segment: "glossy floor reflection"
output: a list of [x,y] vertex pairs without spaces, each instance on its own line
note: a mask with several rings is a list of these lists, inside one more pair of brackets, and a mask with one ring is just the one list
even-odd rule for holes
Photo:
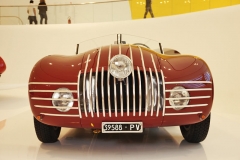
[[5,160],[19,159],[30,160],[34,159],[39,160],[46,160],[51,159],[62,160],[66,159],[70,160],[81,159],[87,160],[94,159],[100,159],[104,160],[109,159],[119,160],[134,159],[159,159],[198,160],[210,160],[214,159],[223,160],[227,159],[240,160],[239,148],[240,138],[239,136],[240,132],[240,112],[232,112],[224,113],[220,107],[213,110],[210,130],[206,140],[198,144],[191,144],[183,140],[180,132],[179,127],[169,127],[145,129],[142,134],[93,134],[91,130],[87,129],[78,129],[62,128],[61,134],[58,142],[51,144],[44,144],[39,141],[38,140],[35,134],[32,114],[28,103],[27,94],[27,85],[11,86],[13,87],[6,86],[4,87],[0,86],[0,156],[0,160]]

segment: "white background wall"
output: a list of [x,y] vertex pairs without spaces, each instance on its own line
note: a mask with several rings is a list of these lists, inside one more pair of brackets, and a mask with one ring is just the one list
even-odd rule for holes
[[192,54],[203,58],[209,65],[213,75],[215,86],[215,96],[220,100],[226,98],[230,98],[223,106],[231,106],[231,103],[237,103],[240,87],[239,83],[240,79],[239,73],[240,63],[240,5],[230,7],[211,10],[181,15],[152,19],[129,21],[114,22],[81,24],[63,25],[29,26],[0,26],[0,55],[5,61],[7,65],[7,69],[0,79],[0,85],[7,84],[27,84],[30,72],[34,64],[41,58],[47,55],[54,54],[75,55],[76,44],[84,40],[113,33],[123,33],[145,37],[157,40],[162,43],[163,47],[170,48],[174,48],[185,54]]
[[[129,20],[131,19],[131,13],[129,3],[128,1],[117,2],[111,3],[89,4],[83,5],[69,5],[72,4],[80,4],[86,2],[86,0],[46,0],[46,4],[49,5],[47,13],[48,17],[48,24],[68,24],[68,18],[71,17],[72,23],[82,23],[103,22]],[[18,6],[20,7],[0,7],[0,16],[18,16],[21,20],[20,22],[17,18],[11,17],[13,18],[0,18],[0,25],[14,25],[21,24],[21,21],[25,24],[29,24],[28,18],[27,9],[26,5],[28,5],[30,0],[0,0],[0,6],[11,5]],[[39,3],[39,0],[34,0],[34,4],[37,11],[37,15],[38,23],[40,23],[40,18],[37,7]],[[50,6],[52,5],[56,5],[58,4],[65,4],[68,6]],[[91,0],[90,2],[98,2],[103,0]]]

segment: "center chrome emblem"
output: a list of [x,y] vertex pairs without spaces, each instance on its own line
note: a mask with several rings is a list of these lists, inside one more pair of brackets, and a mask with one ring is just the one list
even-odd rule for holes
[[123,79],[130,75],[133,69],[132,66],[132,62],[130,58],[125,55],[115,55],[110,61],[109,65],[110,73],[113,77],[120,79]]

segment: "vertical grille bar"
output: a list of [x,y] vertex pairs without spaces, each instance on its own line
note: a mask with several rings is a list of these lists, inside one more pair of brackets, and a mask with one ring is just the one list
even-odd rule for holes
[[121,116],[123,116],[123,91],[122,84],[123,82],[121,80],[120,85],[120,100],[121,112]]
[[121,44],[119,44],[119,53],[121,56]]
[[147,99],[146,101],[148,93],[147,86],[147,81],[146,70],[143,56],[141,47],[139,45],[138,47],[140,51],[142,64],[143,66],[144,75],[145,83],[145,116],[147,116]]
[[91,112],[91,116],[94,117],[93,112],[93,108],[92,97],[93,99],[92,94],[92,69],[91,67],[89,78],[89,111]]
[[115,117],[117,117],[117,102],[116,89],[116,78],[114,78],[114,98],[115,112]]
[[141,116],[142,100],[142,96],[141,91],[142,93],[141,84],[141,79],[139,67],[137,67],[138,74],[139,86],[139,116]]
[[84,72],[83,85],[83,96],[84,106],[85,116],[88,117],[86,107],[86,98],[85,100],[86,96],[85,94],[86,82],[86,73],[88,66],[88,65],[90,54],[89,54],[87,58],[86,64]]
[[101,83],[102,91],[101,89],[102,97],[102,105],[103,115],[105,118],[105,108],[104,95],[104,67],[102,67],[101,76]]
[[99,49],[98,59],[97,60],[96,73],[95,88],[96,102],[97,117],[99,117],[99,110],[98,95],[98,84],[97,86],[98,82],[98,71],[100,58],[101,50],[101,46]]
[[[108,73],[107,78],[108,84],[107,82],[108,86],[107,84],[108,90],[108,101],[109,113],[109,117],[111,117],[111,105],[110,90],[110,74],[109,69],[110,71],[109,66],[109,64],[108,67]],[[111,44],[109,47],[109,54],[108,59],[108,65],[110,62],[111,52]]]
[[154,95],[153,90],[154,92],[153,84],[153,80],[152,71],[150,67],[149,69],[150,73],[151,87],[151,116],[153,116],[153,111],[154,99]]
[[166,97],[165,92],[165,78],[161,69],[162,82],[163,84],[163,111],[162,116],[166,115],[165,114],[165,97],[166,99],[165,95]]
[[[133,92],[133,115],[134,117],[136,112],[135,101],[135,81],[134,70],[134,66],[132,65],[133,71],[132,72],[132,78]],[[133,64],[132,49],[130,43],[129,45],[130,53],[130,57],[132,61],[132,64]]]
[[158,96],[157,105],[157,111],[156,116],[158,117],[159,116],[160,102],[160,84],[157,70],[155,62],[153,58],[153,56],[151,53],[152,63],[153,63],[156,76],[157,83],[158,89],[157,88],[158,92],[157,96],[158,94],[157,98]]
[[126,90],[127,104],[127,116],[129,116],[129,85],[128,81],[129,83],[128,78],[127,76],[126,81]]
[[81,108],[80,101],[80,88],[79,87],[80,83],[81,71],[80,69],[78,76],[78,82],[77,87],[77,91],[78,95],[77,93],[78,102],[78,106],[79,114],[80,118],[82,118]]

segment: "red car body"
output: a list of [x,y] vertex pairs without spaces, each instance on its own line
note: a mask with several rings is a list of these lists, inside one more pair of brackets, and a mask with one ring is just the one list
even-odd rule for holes
[[[184,55],[177,54],[173,55],[161,54],[143,46],[127,44],[113,44],[93,49],[78,55],[69,56],[53,55],[47,56],[37,62],[32,70],[29,81],[29,98],[31,109],[35,118],[39,122],[50,126],[80,128],[84,128],[103,129],[103,122],[110,122],[114,124],[133,122],[141,122],[142,128],[169,126],[185,126],[202,122],[210,115],[213,102],[213,79],[209,68],[205,61],[196,56]],[[130,58],[132,62],[133,71],[128,77],[120,82],[109,73],[109,64],[112,57],[119,54],[124,55]],[[60,88],[66,88],[73,94],[73,105],[69,111],[65,112],[59,112],[53,104],[53,94]],[[181,110],[170,105],[172,89],[177,86],[182,86],[189,94],[189,102]],[[180,97],[177,101],[181,101]]]
[[0,57],[0,77],[1,75],[6,69],[6,65],[3,59]]

